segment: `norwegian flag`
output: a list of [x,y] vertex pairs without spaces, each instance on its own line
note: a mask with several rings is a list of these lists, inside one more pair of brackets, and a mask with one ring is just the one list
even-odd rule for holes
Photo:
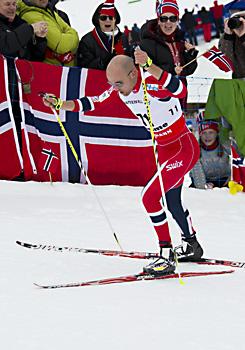
[[13,179],[19,175],[23,167],[23,159],[22,159],[16,130],[15,125],[13,113],[11,107],[10,97],[8,91],[8,75],[7,62],[5,58],[0,55],[0,179]]
[[213,47],[203,54],[203,56],[220,68],[222,71],[227,72],[233,71],[233,65],[230,59],[215,46],[213,46]]
[[243,190],[245,193],[245,161],[244,157],[240,157],[235,148],[233,144],[231,144],[231,148],[232,164],[232,180],[237,183],[243,186]]
[[[50,162],[48,169],[52,168],[52,181],[84,182],[84,178],[55,117],[50,108],[43,105],[42,99],[39,95],[40,92],[52,93],[66,100],[78,98],[85,95],[90,96],[100,95],[104,91],[109,88],[106,78],[105,72],[101,71],[48,65],[43,63],[22,61],[18,59],[16,63],[16,68],[21,81],[30,84],[31,94],[22,93],[21,83],[19,86],[20,95],[23,101],[22,107],[23,131],[23,151],[25,179],[43,181],[49,181],[49,175],[46,162]],[[96,109],[85,114],[60,111],[60,118],[82,163],[83,167],[93,184],[110,184],[140,186],[145,185],[153,175],[156,169],[151,137],[149,133],[138,118],[137,119],[115,93],[110,96],[110,103],[102,103]]]

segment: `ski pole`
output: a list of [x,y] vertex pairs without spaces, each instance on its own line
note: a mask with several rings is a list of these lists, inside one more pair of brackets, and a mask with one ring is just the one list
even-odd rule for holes
[[[161,170],[161,167],[159,161],[157,146],[156,140],[155,138],[153,124],[151,112],[149,101],[147,93],[147,89],[146,84],[143,73],[143,70],[140,66],[140,71],[142,82],[143,91],[144,97],[144,103],[146,107],[147,115],[150,127],[150,132],[152,140],[153,148],[153,150],[155,158],[159,180],[161,191],[162,199],[165,204],[167,210],[166,211],[167,222],[169,222],[168,217],[169,217],[168,213],[168,209],[166,197]],[[185,284],[181,277],[178,267],[178,259],[176,254],[174,254],[175,259],[177,268],[177,272],[179,277],[179,281],[181,285]],[[171,238],[171,233],[170,236]]]
[[74,157],[87,182],[92,190],[99,205],[109,226],[114,238],[116,241],[120,249],[123,250],[110,220],[94,188],[87,174],[87,173],[83,167],[82,163],[78,156],[78,155],[66,130],[58,114],[54,108],[50,107],[59,125],[61,130],[65,137]]

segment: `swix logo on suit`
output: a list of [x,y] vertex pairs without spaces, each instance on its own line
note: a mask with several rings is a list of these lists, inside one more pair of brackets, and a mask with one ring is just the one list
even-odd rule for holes
[[167,171],[170,171],[177,168],[183,167],[183,160],[179,161],[176,161],[173,163],[167,165],[166,167]]
[[[181,106],[178,98],[173,97],[169,97],[168,101],[164,101],[152,96],[148,92],[148,98],[151,111],[152,121],[154,133],[155,137],[157,141],[164,141],[164,139],[174,136],[180,131],[179,128],[180,124],[176,121],[183,119]],[[134,93],[133,91],[129,96],[124,96],[119,93],[120,97],[130,110],[137,116],[141,119],[146,129],[150,131],[150,125],[146,111],[146,107],[144,103],[142,103],[144,100],[144,94],[142,86],[141,86],[138,92]],[[181,122],[181,126],[186,123]]]

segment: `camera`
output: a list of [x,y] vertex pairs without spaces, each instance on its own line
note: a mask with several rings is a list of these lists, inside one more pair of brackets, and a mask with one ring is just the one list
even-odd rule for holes
[[231,18],[228,21],[228,26],[231,30],[236,29],[240,27],[242,23],[240,20],[240,16],[235,16]]

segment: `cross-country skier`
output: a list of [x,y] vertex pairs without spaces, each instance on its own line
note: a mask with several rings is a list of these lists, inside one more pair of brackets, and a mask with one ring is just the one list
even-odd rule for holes
[[[46,94],[43,99],[45,105],[58,109],[62,109],[75,112],[95,109],[97,104],[104,100],[108,102],[110,93],[117,93],[122,100],[135,115],[141,119],[145,127],[149,130],[150,128],[144,103],[144,93],[140,71],[134,64],[138,64],[144,68],[143,78],[146,84],[147,92],[152,118],[155,140],[157,144],[158,158],[160,168],[142,191],[142,201],[158,237],[161,257],[144,268],[145,272],[156,274],[167,274],[175,272],[175,262],[172,244],[166,214],[166,205],[181,230],[183,244],[174,250],[179,260],[198,260],[203,254],[203,250],[196,238],[196,233],[192,226],[189,210],[183,208],[181,197],[182,186],[185,174],[191,170],[199,158],[199,146],[195,137],[186,126],[184,116],[180,105],[179,98],[183,98],[186,93],[186,88],[178,78],[163,70],[153,64],[147,53],[138,48],[135,51],[135,63],[132,58],[121,55],[114,57],[110,62],[106,70],[107,78],[112,89],[98,97],[84,97],[75,100],[63,101],[53,95]],[[162,190],[160,185],[159,176],[160,170],[167,203],[164,203]]]

